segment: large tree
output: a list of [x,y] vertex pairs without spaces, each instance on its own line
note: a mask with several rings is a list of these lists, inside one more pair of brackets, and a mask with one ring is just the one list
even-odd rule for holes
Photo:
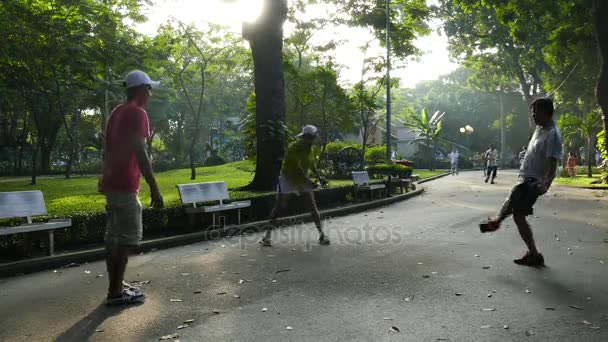
[[608,150],[608,26],[606,23],[606,18],[608,18],[608,2],[604,0],[593,0],[593,20],[595,32],[601,64],[596,93],[598,102],[602,110],[604,129],[604,138],[605,150]]
[[276,185],[284,152],[284,142],[286,130],[283,129],[285,121],[285,96],[282,52],[283,44],[283,25],[287,17],[288,7],[287,0],[265,0],[261,14],[255,23],[243,23],[242,36],[249,42],[253,56],[256,100],[256,127],[257,145],[256,172],[253,180],[247,187],[252,190],[272,190]]

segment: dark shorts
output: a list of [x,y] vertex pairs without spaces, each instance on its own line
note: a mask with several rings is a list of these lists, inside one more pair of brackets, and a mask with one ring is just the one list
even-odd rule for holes
[[540,194],[537,180],[528,178],[522,181],[512,188],[509,198],[511,209],[513,215],[528,216],[533,214],[533,207],[538,198],[542,194]]

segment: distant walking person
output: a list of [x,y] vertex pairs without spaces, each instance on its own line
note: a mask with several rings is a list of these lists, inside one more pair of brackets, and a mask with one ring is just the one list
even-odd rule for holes
[[104,162],[101,189],[105,193],[109,215],[105,236],[107,269],[109,276],[109,285],[107,297],[107,305],[117,305],[144,302],[145,296],[140,288],[127,286],[123,287],[125,271],[131,249],[138,246],[142,238],[142,207],[138,197],[140,186],[140,178],[142,173],[150,188],[153,207],[159,208],[163,207],[163,200],[154,176],[146,148],[146,141],[150,136],[148,116],[144,108],[150,98],[152,86],[159,83],[150,79],[144,72],[137,70],[129,73],[126,77],[126,87],[127,101],[115,108],[108,119],[105,136]]
[[[309,171],[312,169],[318,175],[312,155],[312,147],[319,142],[318,129],[312,125],[307,125],[302,128],[302,132],[298,135],[296,141],[289,145],[282,166],[275,205],[270,216],[272,226],[276,226],[278,218],[283,215],[290,197],[295,196],[300,197],[306,207],[311,213],[315,224],[319,233],[319,243],[322,245],[329,245],[330,241],[323,231],[320,215],[316,205],[313,190],[314,185],[309,176]],[[263,246],[271,246],[271,230],[267,229],[264,237],[261,242]]]
[[458,175],[458,165],[459,153],[457,149],[455,148],[453,148],[451,153],[449,155],[450,160],[451,164],[451,171],[452,175]]
[[495,179],[497,175],[497,163],[498,153],[496,149],[492,143],[489,148],[485,153],[487,161],[487,169],[485,182],[487,183],[490,179],[491,177],[491,184],[495,184]]
[[546,193],[555,179],[558,162],[562,157],[562,141],[560,133],[552,118],[554,110],[553,103],[550,99],[542,98],[533,102],[532,107],[534,121],[537,127],[529,143],[519,175],[519,182],[512,190],[496,218],[480,224],[481,233],[497,231],[501,224],[508,216],[512,214],[520,234],[528,249],[527,253],[522,258],[514,260],[515,264],[530,266],[544,266],[544,256],[537,251],[531,228],[525,217],[533,214],[533,207],[538,197]]
[[569,177],[574,178],[576,177],[576,172],[577,160],[575,155],[573,152],[569,152],[569,154],[566,165],[566,171]]

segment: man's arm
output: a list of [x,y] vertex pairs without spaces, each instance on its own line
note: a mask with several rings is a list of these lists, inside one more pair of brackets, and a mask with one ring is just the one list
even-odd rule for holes
[[558,161],[555,157],[550,157],[547,162],[548,163],[547,168],[547,172],[545,175],[545,182],[546,188],[548,191],[548,189],[551,185],[556,175]]
[[146,143],[145,138],[139,137],[141,136],[134,135],[133,139],[133,143],[135,147],[136,156],[140,170],[144,177],[150,188],[151,195],[152,199],[151,207],[159,208],[163,208],[163,199],[154,176],[150,160],[148,154],[146,150]]

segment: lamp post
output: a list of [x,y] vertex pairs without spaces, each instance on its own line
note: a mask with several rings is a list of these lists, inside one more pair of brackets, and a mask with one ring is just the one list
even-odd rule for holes
[[474,130],[472,126],[468,125],[465,126],[460,128],[460,133],[464,134],[466,137],[467,143],[467,147],[470,151],[470,138],[469,138],[472,133],[474,133]]

